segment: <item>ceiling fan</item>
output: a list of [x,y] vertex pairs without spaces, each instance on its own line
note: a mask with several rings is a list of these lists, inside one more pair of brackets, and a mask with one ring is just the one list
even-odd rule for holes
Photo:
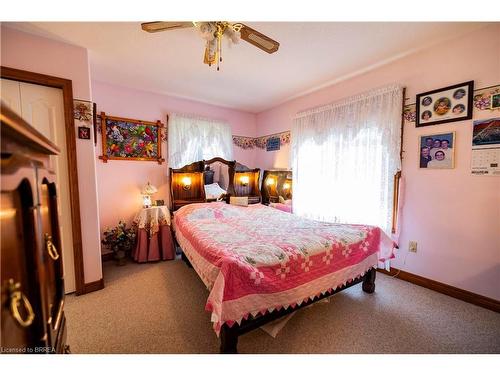
[[204,58],[204,63],[210,66],[217,63],[217,70],[219,70],[219,63],[222,62],[221,49],[223,36],[226,36],[231,42],[236,43],[241,39],[261,49],[270,54],[276,52],[279,47],[279,43],[265,35],[241,23],[232,23],[225,21],[195,22],[173,22],[157,21],[155,22],[149,22],[141,24],[142,29],[150,33],[193,27],[197,28],[201,37],[206,40],[206,44]]

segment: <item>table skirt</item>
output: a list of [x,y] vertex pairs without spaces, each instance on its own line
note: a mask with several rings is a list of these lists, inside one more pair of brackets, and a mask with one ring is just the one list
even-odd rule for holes
[[137,238],[137,243],[132,255],[134,260],[138,262],[144,262],[164,260],[171,260],[175,258],[175,246],[172,237],[170,226],[166,225],[159,226],[159,231],[150,238],[147,229],[138,229]]

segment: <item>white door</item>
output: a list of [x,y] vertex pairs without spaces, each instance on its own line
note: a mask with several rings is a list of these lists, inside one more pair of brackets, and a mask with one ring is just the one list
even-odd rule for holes
[[[21,82],[17,82],[19,88],[20,104],[20,113],[23,119],[58,146],[61,152],[58,156],[51,156],[50,163],[57,175],[56,181],[58,188],[59,220],[61,235],[61,242],[63,257],[63,265],[66,293],[75,292],[74,258],[70,199],[69,190],[68,162],[66,146],[63,93],[61,89]],[[15,88],[12,81],[2,79],[2,98],[11,98],[15,96]],[[14,100],[9,99],[4,101],[7,103]]]
[[1,79],[1,83],[0,87],[1,97],[2,101],[8,106],[15,112],[21,116],[21,107],[20,84],[18,83],[20,82],[6,79]]

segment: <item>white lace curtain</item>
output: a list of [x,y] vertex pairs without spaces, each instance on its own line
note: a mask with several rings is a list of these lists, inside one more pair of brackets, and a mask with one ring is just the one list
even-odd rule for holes
[[206,160],[216,157],[220,157],[227,160],[233,160],[232,134],[230,125],[220,121],[207,119],[194,116],[175,114],[169,116],[168,129],[168,163],[170,168],[180,168],[195,161]]
[[393,179],[394,175],[400,168],[400,159],[401,125],[403,90],[399,85],[392,85],[298,114],[294,120],[291,132],[293,181],[294,190],[293,205],[294,213],[317,220],[344,223],[359,223],[377,225],[390,235],[392,223],[392,211],[394,184]]

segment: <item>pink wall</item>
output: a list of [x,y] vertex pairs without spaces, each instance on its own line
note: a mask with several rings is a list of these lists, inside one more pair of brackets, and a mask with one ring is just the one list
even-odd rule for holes
[[[403,175],[406,181],[405,204],[402,214],[401,248],[394,266],[419,275],[500,300],[498,285],[500,278],[500,182],[498,177],[480,177],[470,175],[471,144],[471,120],[417,129],[412,125],[406,127],[403,145],[406,152],[403,164]],[[407,95],[413,103],[416,93],[472,79],[477,88],[500,84],[500,25],[490,26],[455,40],[422,51],[366,73],[288,102],[256,115],[171,97],[111,86],[94,81],[91,93],[88,55],[85,49],[20,32],[1,25],[1,65],[72,79],[74,98],[97,101],[99,111],[104,111],[111,115],[163,121],[170,111],[193,113],[229,121],[237,135],[256,136],[269,134],[291,129],[292,116],[299,111],[324,104],[395,81],[407,86]],[[94,149],[92,142],[77,139],[78,167],[84,254],[85,282],[101,279],[99,232],[99,217],[103,226],[115,224],[119,218],[129,220],[141,206],[139,190],[147,180],[161,188],[155,199],[167,198],[166,175],[168,166],[151,163],[111,161],[105,164],[96,158],[101,152],[100,144]],[[444,132],[456,130],[457,142],[456,169],[443,171],[419,170],[417,162],[418,137],[428,132]],[[289,147],[276,152],[235,149],[235,158],[249,165],[264,168],[289,166]],[[418,241],[418,253],[409,255],[403,265],[409,239]],[[98,215],[97,183],[101,201]],[[487,112],[475,116],[490,117]],[[498,111],[490,116],[500,116]]]
[[[402,169],[403,177],[406,181],[405,204],[402,214],[401,250],[393,264],[397,268],[499,300],[500,260],[500,178],[474,176],[470,175],[472,121],[463,121],[417,129],[413,124],[405,128],[403,146],[405,152]],[[414,103],[417,93],[474,79],[476,88],[500,84],[500,24],[484,28],[455,40],[427,49],[361,75],[285,103],[257,115],[257,135],[274,133],[290,129],[293,116],[299,111],[329,103],[376,87],[395,82],[405,84],[407,91],[408,103]],[[426,133],[455,131],[457,136],[456,167],[452,170],[418,170],[418,138]],[[256,164],[260,168],[287,167],[289,160],[289,148],[275,152],[257,151]],[[475,118],[500,117],[500,111],[492,112],[475,112]],[[407,253],[409,240],[418,240],[418,253]]]
[[[8,67],[55,76],[72,80],[74,98],[92,100],[91,92],[88,56],[86,49],[11,29],[2,24],[0,29],[1,33],[1,65]],[[98,280],[102,277],[100,250],[100,243],[95,164],[93,143],[85,140],[76,140],[82,233],[83,257],[86,283]]]
[[[231,126],[234,134],[254,137],[256,130],[255,114],[224,108],[193,101],[116,86],[99,82],[92,82],[93,99],[97,104],[98,112],[105,111],[108,115],[152,121],[160,120],[165,123],[167,114],[173,112],[199,115],[205,117],[227,121]],[[142,208],[141,188],[149,181],[159,189],[158,193],[154,195],[153,199],[162,199],[168,202],[169,193],[168,180],[168,163],[159,164],[151,162],[117,161],[113,160],[103,164],[97,157],[102,154],[101,139],[99,138],[96,149],[98,189],[100,200],[100,218],[102,228],[115,225],[121,219],[131,222],[134,216]],[[234,159],[250,167],[254,166],[254,151],[234,147]],[[164,142],[161,155],[167,155],[167,146]]]

